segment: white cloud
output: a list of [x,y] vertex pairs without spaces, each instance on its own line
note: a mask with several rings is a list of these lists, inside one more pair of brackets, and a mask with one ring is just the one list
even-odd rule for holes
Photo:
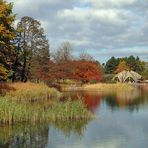
[[[117,55],[116,53],[122,54],[124,53],[118,52],[115,53],[113,49],[121,49],[122,52],[124,48],[130,49],[134,47],[137,47],[132,53],[128,50],[126,50],[127,55],[131,54],[138,55],[142,58],[146,60],[145,51],[148,51],[148,48],[144,49],[148,46],[148,10],[147,12],[148,4],[148,0],[85,0],[53,0],[30,0],[7,0],[14,2],[14,12],[18,14],[17,17],[17,21],[24,16],[29,16],[39,20],[44,28],[53,50],[63,41],[69,40],[74,46],[76,52],[81,52],[82,49],[91,49],[90,51],[92,54],[97,52],[101,54],[102,49],[106,49],[104,56],[108,57],[107,53],[110,53],[110,56]],[[99,55],[95,56],[99,60]],[[140,49],[141,53],[136,52]]]
[[106,23],[118,25],[118,24],[123,25],[121,24],[126,24],[126,17],[128,18],[124,12],[116,9],[98,9],[88,8],[90,9],[86,8],[79,8],[75,7],[74,9],[66,9],[58,12],[57,15],[59,17],[68,19],[72,20],[81,21],[96,21]]

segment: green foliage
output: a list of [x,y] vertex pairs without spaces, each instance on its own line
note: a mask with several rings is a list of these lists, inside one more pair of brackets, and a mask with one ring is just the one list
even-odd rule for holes
[[145,69],[143,73],[142,74],[142,75],[144,79],[148,80],[148,69]]
[[111,74],[115,72],[113,71],[115,71],[117,66],[119,63],[119,59],[114,58],[116,57],[110,57],[112,58],[108,60],[105,66],[105,71],[107,74]]
[[136,72],[140,73],[144,71],[144,62],[140,61],[139,57],[134,58],[136,57],[132,56],[129,57],[125,59],[127,64],[131,71],[132,70]]
[[[127,69],[132,70],[141,74],[144,70],[145,69],[144,64],[145,63],[138,58],[140,57],[128,56],[130,57],[118,58],[113,57],[106,62],[105,68],[105,72],[108,74],[113,74],[118,68],[118,72],[119,71],[121,71],[121,69],[125,69],[126,71]],[[123,64],[121,65],[120,65],[119,64],[119,63],[121,64],[120,62],[120,61],[125,61],[125,63],[122,63]],[[119,68],[118,66],[117,68],[118,64],[120,66],[120,69],[121,68],[120,70]]]

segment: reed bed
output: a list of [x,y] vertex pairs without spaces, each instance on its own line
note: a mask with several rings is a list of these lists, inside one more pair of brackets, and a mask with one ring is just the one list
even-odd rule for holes
[[113,84],[99,83],[97,84],[91,84],[85,85],[81,88],[84,90],[96,91],[109,92],[116,92],[119,91],[117,92],[124,91],[130,91],[135,89],[135,87],[133,85],[120,83]]
[[29,122],[33,123],[38,122],[52,121],[61,120],[69,120],[84,119],[88,119],[92,118],[92,114],[86,109],[81,100],[74,101],[59,102],[55,103],[47,109],[43,108],[37,109],[32,108],[32,106],[30,105],[25,105],[22,103],[18,103],[15,101],[5,97],[0,97],[0,124],[6,124],[10,125],[16,123]]
[[47,112],[47,116],[50,117],[52,117],[52,120],[68,120],[85,119],[89,119],[93,117],[92,113],[89,111],[87,109],[84,105],[83,101],[81,100],[83,99],[79,99],[75,101],[73,101],[69,98],[68,100],[64,102],[60,102],[56,103],[53,105],[51,107]]
[[87,110],[82,101],[82,97],[76,101],[72,101],[71,98],[64,102],[61,102],[60,99],[61,93],[57,91],[57,90],[53,88],[49,88],[49,87],[42,83],[38,84],[32,83],[15,83],[13,84],[9,84],[9,87],[14,89],[7,92],[5,96],[0,96],[0,124],[6,124],[10,125],[15,123],[30,122],[32,123],[39,122],[62,120],[62,121],[67,120],[87,119],[92,117],[92,114]]

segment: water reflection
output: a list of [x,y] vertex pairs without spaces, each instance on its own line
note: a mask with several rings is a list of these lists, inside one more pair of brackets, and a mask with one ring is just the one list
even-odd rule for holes
[[40,124],[30,125],[24,124],[12,126],[8,126],[0,127],[0,147],[5,148],[9,148],[7,147],[14,148],[43,148],[47,146],[50,130],[51,129],[58,130],[58,132],[61,132],[63,136],[68,138],[73,134],[78,136],[76,137],[83,137],[83,134],[89,121],[87,120],[82,120],[80,121],[62,121],[52,122],[44,124]]
[[[53,126],[56,130],[57,129],[65,135],[65,137],[69,137],[73,134],[77,135],[79,137],[83,137],[83,134],[86,128],[86,126],[89,122],[91,120],[83,120],[75,121],[71,121],[65,120],[67,121],[60,121],[52,122],[52,128]],[[51,123],[50,124],[51,126]]]
[[137,87],[134,89],[130,91],[126,91],[110,93],[100,92],[99,91],[95,92],[84,91],[74,92],[65,92],[65,98],[70,97],[73,99],[79,98],[77,97],[80,96],[83,98],[84,103],[88,109],[94,113],[95,113],[97,109],[98,109],[101,104],[101,102],[105,102],[112,111],[119,109],[123,109],[131,111],[131,112],[135,110],[138,111],[140,106],[142,105],[146,105],[148,102],[148,86],[144,86],[140,87]]
[[83,100],[88,109],[97,115],[97,119],[90,121],[82,120],[84,121],[59,121],[47,123],[37,124],[31,125],[25,124],[21,124],[13,126],[8,126],[0,127],[0,148],[49,148],[69,148],[67,147],[76,148],[99,148],[97,147],[106,148],[133,148],[147,148],[148,142],[148,93],[146,85],[138,88],[134,91],[126,92],[119,92],[108,94],[101,92],[65,92],[65,98],[70,95],[73,99],[77,99],[78,96],[83,96]]
[[9,148],[7,147],[14,148],[38,148],[44,148],[48,141],[48,130],[49,126],[44,124],[40,125],[26,125],[22,124],[24,125],[8,126],[4,127],[0,127],[0,147],[5,148]]

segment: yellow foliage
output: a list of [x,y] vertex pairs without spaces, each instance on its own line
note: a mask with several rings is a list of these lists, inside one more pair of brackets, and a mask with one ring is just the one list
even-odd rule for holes
[[118,66],[117,67],[116,71],[114,72],[117,73],[122,72],[124,70],[129,70],[129,68],[124,60],[121,60]]
[[14,21],[15,17],[15,15],[12,15],[11,11],[12,9],[12,4],[10,3],[6,3],[8,2],[2,1],[0,0],[0,23],[1,21],[0,28],[0,36],[4,38],[11,39],[9,40],[13,39],[15,35],[10,26],[11,26]]
[[8,75],[7,72],[7,70],[2,66],[4,65],[0,64],[0,80],[6,80]]

